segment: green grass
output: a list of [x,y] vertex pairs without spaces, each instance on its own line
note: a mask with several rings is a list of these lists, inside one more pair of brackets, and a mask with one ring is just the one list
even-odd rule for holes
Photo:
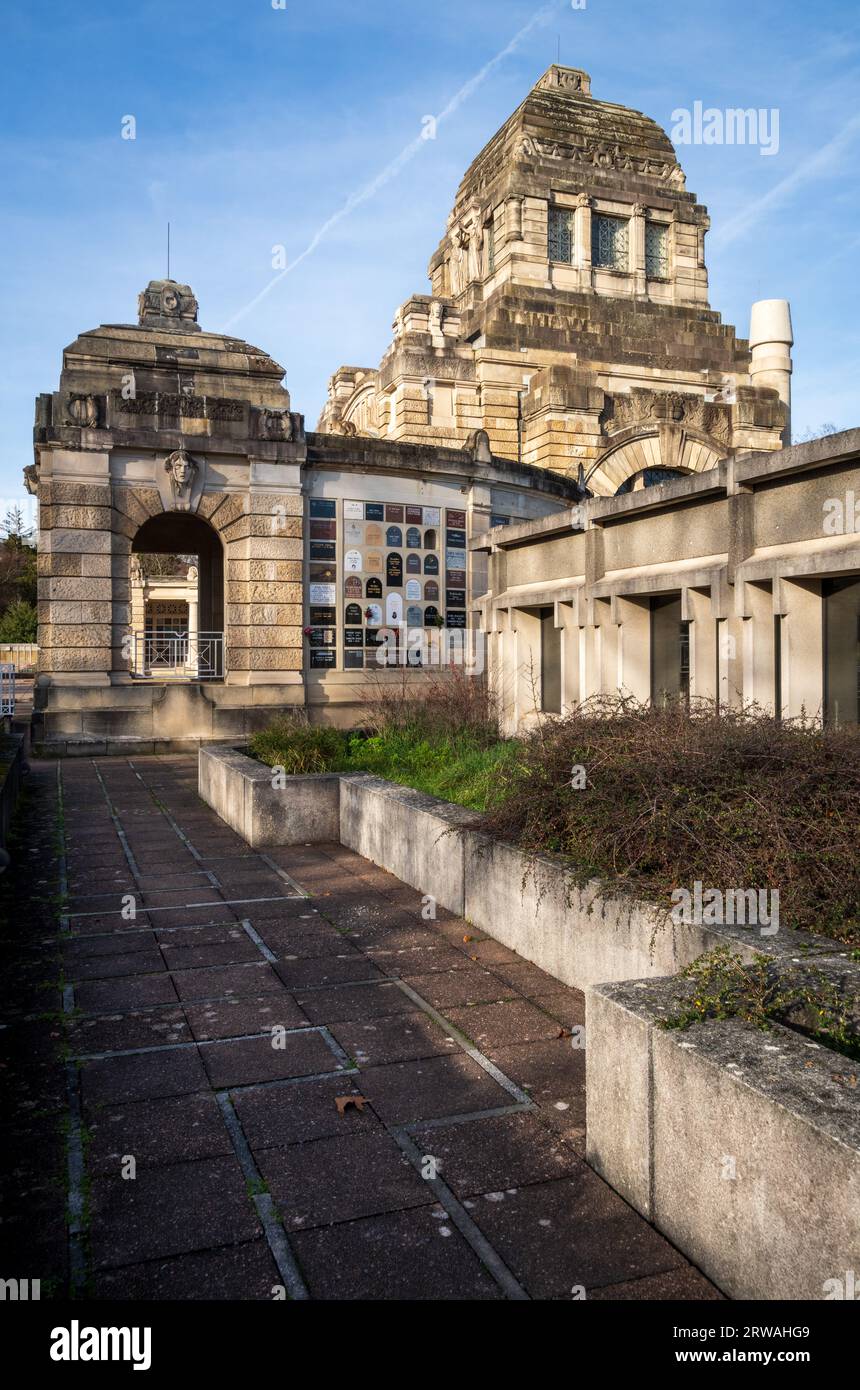
[[516,758],[517,746],[514,742],[502,742],[486,747],[479,746],[465,734],[449,737],[399,732],[349,740],[349,770],[369,772],[476,811],[484,811],[494,804],[499,792],[499,772]]
[[272,767],[283,767],[286,774],[364,771],[477,811],[485,811],[495,804],[501,781],[499,773],[513,764],[519,746],[514,742],[499,742],[488,746],[464,731],[450,737],[417,729],[396,730],[366,737],[332,730],[298,726],[283,720],[251,739],[250,753]]

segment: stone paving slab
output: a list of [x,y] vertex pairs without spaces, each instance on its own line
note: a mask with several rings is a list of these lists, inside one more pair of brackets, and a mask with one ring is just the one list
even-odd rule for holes
[[[425,921],[422,895],[338,844],[275,848],[259,854],[221,823],[196,795],[196,761],[186,757],[116,758],[34,765],[16,832],[23,848],[0,883],[0,904],[15,927],[1,938],[0,1141],[7,1140],[0,1216],[18,1276],[41,1278],[44,1297],[270,1300],[288,1282],[294,1295],[320,1299],[569,1299],[576,1284],[601,1300],[719,1298],[719,1293],[584,1164],[584,1054],[569,1031],[583,1020],[583,997],[444,910]],[[87,1194],[82,1225],[65,1223],[69,1181],[72,1199]],[[83,1155],[83,1173],[67,1167],[67,1152]],[[122,916],[124,894],[136,901],[134,920]]]
[[93,1294],[96,1299],[111,1300],[237,1301],[248,1300],[270,1301],[274,1296],[274,1291],[282,1287],[282,1281],[266,1241],[261,1238],[246,1243],[100,1272],[95,1276]]
[[477,1147],[471,1126],[460,1124],[415,1130],[414,1139],[424,1153],[434,1156],[445,1178],[457,1196],[464,1199],[481,1194],[502,1192],[506,1189],[568,1176],[579,1171],[583,1163],[570,1146],[546,1127],[532,1112],[520,1112],[487,1118],[480,1123],[481,1144]]
[[574,1288],[592,1289],[670,1270],[687,1263],[680,1254],[583,1163],[572,1177],[489,1192],[477,1198],[471,1214],[505,1261],[534,1297],[543,1299],[572,1298]]
[[[431,1203],[433,1195],[427,1184],[404,1156],[394,1140],[383,1130],[361,1134],[320,1139],[312,1144],[300,1144],[286,1150],[271,1148],[259,1152],[258,1162],[288,1233],[384,1213],[401,1211]],[[367,1182],[371,1172],[374,1181]]]
[[342,1300],[492,1300],[503,1298],[500,1288],[459,1232],[445,1218],[444,1209],[422,1209],[349,1222],[318,1230],[293,1233],[291,1238],[313,1297]]
[[133,1154],[138,1167],[166,1165],[190,1160],[232,1155],[233,1150],[215,1097],[208,1091],[128,1104],[106,1106],[91,1116],[88,1128],[90,1137],[87,1157],[89,1171],[102,1175],[115,1175],[120,1168],[123,1154]]
[[135,1264],[140,1261],[251,1239],[260,1233],[260,1224],[247,1199],[246,1185],[237,1159],[232,1155],[226,1158],[191,1161],[139,1171],[134,1181],[115,1176],[110,1178],[96,1177],[92,1183],[92,1258],[95,1268]]
[[249,1144],[254,1152],[270,1147],[281,1147],[329,1137],[341,1137],[376,1129],[380,1124],[379,1118],[369,1106],[360,1110],[352,1106],[340,1114],[335,1100],[339,1097],[362,1095],[355,1077],[334,1076],[307,1082],[298,1086],[251,1087],[233,1097],[233,1103]]
[[331,1024],[331,1033],[348,1054],[362,1067],[413,1060],[453,1052],[457,1047],[455,1039],[421,1010],[367,1020]]
[[282,993],[185,1005],[185,1014],[192,1036],[198,1041],[232,1038],[255,1033],[271,1033],[272,1028],[279,1027],[286,1029],[301,1027],[309,1022],[290,994]]

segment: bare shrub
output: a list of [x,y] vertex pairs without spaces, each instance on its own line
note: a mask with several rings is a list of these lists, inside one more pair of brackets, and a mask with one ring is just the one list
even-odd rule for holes
[[782,925],[828,934],[845,943],[860,944],[860,729],[846,728],[822,731],[803,721],[778,723],[755,708],[717,711],[708,703],[653,709],[630,700],[599,697],[559,720],[545,721],[521,740],[520,755],[500,766],[500,797],[490,816],[490,829],[527,849],[568,855],[583,875],[609,879],[668,905],[673,888],[690,888],[697,879],[706,887],[779,889]]
[[498,723],[494,700],[483,677],[468,675],[458,665],[442,670],[433,670],[417,673],[401,668],[391,672],[372,673],[369,681],[371,692],[366,711],[367,726],[372,732],[380,734],[407,733],[432,738],[466,738],[477,746],[487,747],[499,740]]

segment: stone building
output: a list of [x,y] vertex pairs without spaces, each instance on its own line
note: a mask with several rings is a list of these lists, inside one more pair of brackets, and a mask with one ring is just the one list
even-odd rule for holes
[[771,300],[754,307],[751,342],[744,341],[709,308],[705,248],[708,212],[685,187],[685,177],[665,131],[641,113],[593,97],[587,73],[554,64],[475,159],[460,184],[444,235],[429,264],[430,294],[410,297],[394,314],[394,341],[377,369],[342,366],[333,376],[319,427],[416,442],[441,441],[456,447],[477,428],[486,430],[494,454],[582,480],[596,495],[610,495],[668,476],[702,472],[740,451],[779,449],[788,432],[792,334],[787,303]]
[[[379,665],[380,630],[394,629],[398,660],[410,631],[463,633],[474,594],[486,590],[486,567],[466,560],[468,537],[496,523],[540,517],[571,504],[577,491],[563,479],[493,457],[481,430],[459,449],[305,433],[302,416],[292,411],[281,368],[267,353],[233,337],[203,332],[197,320],[197,303],[188,285],[154,280],[140,297],[138,324],[108,325],[83,333],[65,350],[58,391],[37,398],[34,464],[27,469],[27,484],[39,499],[39,671],[35,694],[36,742],[68,753],[102,748],[182,746],[203,739],[240,738],[297,705],[313,718],[352,724],[366,704],[368,677],[398,678]],[[146,615],[136,556],[180,553],[194,558],[197,604],[173,596],[188,607],[187,626],[160,640]]]

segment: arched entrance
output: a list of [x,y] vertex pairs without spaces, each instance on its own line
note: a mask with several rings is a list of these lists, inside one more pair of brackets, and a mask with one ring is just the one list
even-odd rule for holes
[[177,512],[163,512],[142,523],[133,540],[130,567],[131,626],[133,639],[132,674],[139,679],[218,680],[224,677],[224,565],[221,541],[213,529],[198,516]]

